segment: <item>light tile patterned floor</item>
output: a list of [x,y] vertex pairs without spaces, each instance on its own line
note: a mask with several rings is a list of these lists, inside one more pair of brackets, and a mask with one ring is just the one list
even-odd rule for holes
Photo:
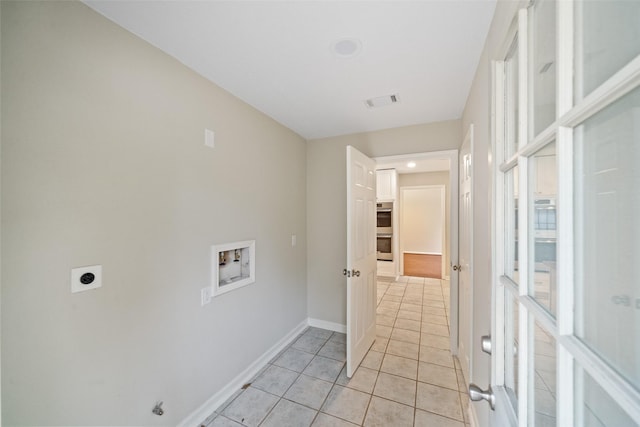
[[353,377],[347,378],[345,372],[345,335],[316,328],[309,328],[265,367],[245,390],[239,391],[205,421],[207,427],[271,426],[288,427],[421,426],[463,427],[468,426],[466,403],[468,399],[465,382],[458,361],[449,352],[449,281],[408,277],[402,277],[397,280],[378,278],[377,339]]

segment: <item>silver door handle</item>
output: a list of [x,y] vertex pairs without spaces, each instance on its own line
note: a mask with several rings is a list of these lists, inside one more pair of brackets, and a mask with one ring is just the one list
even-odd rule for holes
[[351,277],[351,271],[347,270],[348,269],[343,269],[343,275],[348,276],[346,277]]
[[475,401],[487,400],[489,403],[492,410],[495,410],[495,400],[496,402],[495,396],[490,385],[486,391],[485,391],[476,385],[472,383],[469,386],[469,394],[470,400]]
[[461,265],[454,265],[453,264],[452,269],[455,271],[461,271]]
[[355,277],[359,277],[360,275],[360,271],[358,270],[352,269],[351,274]]
[[492,354],[492,344],[491,337],[490,335],[486,335],[481,337],[481,347],[482,351],[488,354]]

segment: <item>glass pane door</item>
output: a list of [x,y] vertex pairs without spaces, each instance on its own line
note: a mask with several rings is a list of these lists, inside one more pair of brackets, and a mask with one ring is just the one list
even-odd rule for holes
[[575,333],[586,345],[640,390],[640,257],[640,189],[640,89],[639,87],[591,117],[575,129],[575,153],[574,180],[579,189],[575,196],[575,210],[579,213],[575,224],[576,284],[575,302],[576,306]]
[[511,34],[501,61],[496,63],[495,150],[495,228],[494,341],[499,344],[492,354],[498,403],[512,413],[512,426],[640,426],[640,227],[640,6],[639,1],[536,0],[518,14],[517,34]]

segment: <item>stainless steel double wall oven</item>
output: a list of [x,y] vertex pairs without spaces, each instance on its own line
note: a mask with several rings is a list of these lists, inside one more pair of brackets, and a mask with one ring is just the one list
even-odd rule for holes
[[383,261],[393,261],[393,202],[382,202],[377,204],[377,259]]

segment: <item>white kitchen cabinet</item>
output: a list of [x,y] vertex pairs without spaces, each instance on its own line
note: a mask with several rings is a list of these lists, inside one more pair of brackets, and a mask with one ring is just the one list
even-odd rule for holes
[[386,169],[382,170],[376,170],[377,192],[377,197],[378,201],[395,201],[397,196],[397,171],[394,169]]

